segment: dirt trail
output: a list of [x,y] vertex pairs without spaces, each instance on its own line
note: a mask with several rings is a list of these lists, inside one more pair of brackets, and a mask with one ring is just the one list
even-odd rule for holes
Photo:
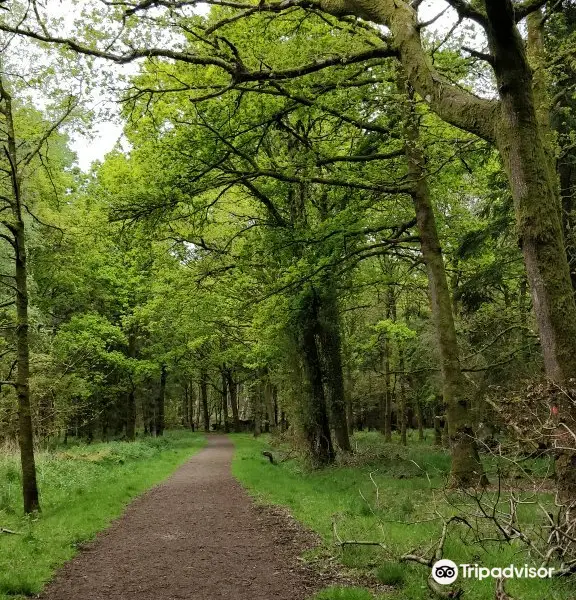
[[40,597],[45,600],[171,600],[175,599],[198,600],[303,600],[311,595],[319,583],[318,578],[298,561],[298,555],[311,538],[281,514],[257,508],[231,474],[230,465],[234,450],[231,442],[225,436],[210,436],[206,447],[167,480],[130,504],[123,516],[63,568]]

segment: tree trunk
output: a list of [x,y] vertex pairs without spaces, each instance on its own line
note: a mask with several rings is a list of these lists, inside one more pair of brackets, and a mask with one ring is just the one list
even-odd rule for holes
[[276,432],[275,417],[273,386],[268,377],[266,375],[264,386],[264,396],[266,409],[268,416],[269,430],[272,434]]
[[221,372],[222,394],[222,410],[224,425],[224,429],[225,433],[228,433],[230,429],[229,419],[228,412],[228,390],[227,381],[224,368]]
[[161,370],[159,391],[156,399],[155,408],[154,430],[155,436],[162,436],[165,428],[165,396],[167,376],[167,370],[166,365],[162,365]]
[[304,375],[303,396],[304,404],[302,408],[303,416],[303,430],[307,443],[312,463],[316,466],[321,466],[331,464],[335,458],[329,423],[327,404],[323,385],[321,360],[317,342],[319,302],[316,291],[311,289],[299,315],[298,339]]
[[[137,416],[136,411],[135,388],[131,375],[129,378],[130,389],[126,396],[126,437],[128,441],[134,441],[136,434],[136,420]],[[133,331],[128,331],[128,358],[136,358],[136,337]]]
[[[494,66],[500,97],[500,117],[496,134],[496,141],[509,179],[513,197],[518,231],[538,326],[546,374],[555,383],[564,383],[576,376],[576,311],[570,270],[566,254],[562,226],[562,207],[558,182],[553,159],[554,150],[550,125],[543,66],[542,29],[543,22],[539,11],[529,16],[528,23],[528,47],[535,69],[529,64],[523,40],[513,20],[513,9],[510,2],[498,3],[494,0],[486,0],[486,8],[490,25],[489,46],[495,58]],[[568,481],[574,482],[569,494],[576,496],[576,483],[571,470],[576,462],[576,452],[564,451],[559,453],[555,471],[561,488]]]
[[420,398],[417,398],[416,403],[417,416],[418,430],[419,438],[418,436],[419,441],[424,441],[425,438],[424,433],[424,418],[422,404]]
[[508,177],[513,197],[518,231],[540,335],[546,373],[553,381],[564,382],[576,375],[576,310],[562,232],[561,211],[557,181],[546,148],[547,142],[540,126],[533,93],[533,73],[527,59],[523,41],[513,20],[510,1],[486,0],[486,9],[491,26],[489,38],[490,49],[495,58],[495,71],[500,97],[500,113],[496,130],[496,140]]
[[239,416],[238,396],[236,383],[233,379],[231,370],[226,370],[226,375],[228,388],[230,393],[230,401],[232,413],[234,431],[238,434],[241,430]]
[[400,425],[400,436],[401,444],[405,446],[407,445],[407,406],[406,401],[405,378],[403,374],[405,366],[404,363],[404,357],[403,350],[399,349],[399,358],[398,362],[400,374],[397,379],[399,382],[398,389],[397,418]]
[[136,434],[136,412],[135,389],[131,383],[131,389],[128,391],[126,401],[126,437],[128,441],[134,441]]
[[[27,264],[24,224],[19,214],[20,218],[15,227],[14,236],[16,244],[16,297],[17,319],[16,333],[17,337],[17,366],[16,389],[18,400],[19,434],[19,443],[21,459],[24,511],[27,514],[40,510],[39,496],[36,475],[34,451],[33,428],[30,399],[29,378],[28,303],[27,278]],[[16,212],[20,212],[19,206]]]
[[320,318],[319,322],[320,338],[324,369],[324,380],[326,388],[332,422],[338,447],[345,452],[352,452],[349,436],[346,412],[346,399],[345,395],[341,351],[340,323],[336,296],[330,289],[320,297]]
[[380,431],[384,436],[387,442],[391,442],[391,391],[390,387],[391,383],[389,353],[389,343],[387,335],[384,334],[382,345],[381,360],[381,366],[383,378],[383,383],[381,391],[379,395],[379,427]]
[[408,101],[406,105],[405,146],[409,178],[413,183],[412,196],[414,204],[422,254],[427,271],[432,318],[434,324],[441,366],[444,400],[446,407],[450,444],[452,452],[451,484],[458,487],[464,487],[487,483],[480,460],[475,440],[472,413],[470,409],[470,394],[460,366],[458,345],[449,291],[441,248],[425,170],[425,157],[419,142],[419,124],[414,105],[414,93],[410,85],[400,85],[400,90],[408,92]]
[[0,80],[0,98],[4,103],[3,111],[6,123],[7,151],[12,189],[12,196],[9,202],[14,222],[6,226],[12,237],[11,242],[15,255],[16,321],[16,381],[15,385],[18,402],[18,436],[22,474],[22,485],[24,512],[28,514],[40,510],[40,506],[35,463],[33,428],[29,382],[29,332],[27,272],[26,231],[22,216],[21,177],[18,171],[17,145],[12,112],[12,99],[4,85],[4,81]]
[[346,395],[346,403],[347,417],[348,431],[350,436],[352,436],[354,431],[354,423],[353,400],[353,393],[352,395],[353,384],[350,365],[347,362],[346,369],[345,389]]
[[273,415],[273,419],[274,427],[277,429],[279,425],[279,421],[278,416],[279,412],[278,395],[278,389],[277,385],[272,385],[272,398],[274,414]]
[[196,428],[195,426],[196,420],[196,407],[197,403],[194,385],[191,383],[187,383],[188,396],[189,414],[189,420],[188,425],[193,432]]
[[186,381],[183,386],[183,391],[181,411],[182,411],[181,418],[181,423],[183,427],[189,427],[190,421],[190,400],[189,395],[188,384]]
[[200,391],[202,407],[204,430],[207,434],[210,430],[210,414],[208,406],[208,400],[207,377],[207,373],[203,370],[201,373],[200,387]]
[[[393,395],[391,383],[390,368],[390,364],[391,346],[389,338],[385,338],[384,368],[385,388],[385,397],[384,433],[386,442],[391,442],[392,436],[392,413]],[[396,305],[393,287],[388,286],[386,293],[386,318],[396,323]]]
[[262,414],[263,402],[263,390],[264,384],[261,382],[259,382],[254,391],[252,395],[252,399],[253,415],[254,425],[253,434],[255,438],[259,437],[261,434]]
[[195,424],[196,431],[200,431],[200,426],[202,411],[202,398],[201,400],[202,395],[200,391],[196,396],[195,401],[196,401]]

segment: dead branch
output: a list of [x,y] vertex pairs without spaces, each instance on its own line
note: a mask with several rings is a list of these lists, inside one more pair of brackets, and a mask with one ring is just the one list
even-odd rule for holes
[[346,546],[377,546],[386,549],[386,545],[380,542],[376,541],[350,540],[342,540],[339,535],[337,529],[337,524],[338,515],[334,514],[332,517],[332,522],[333,540],[335,545],[343,548]]
[[0,534],[20,535],[22,535],[22,533],[21,532],[17,532],[6,528],[0,527]]
[[509,596],[505,590],[505,584],[506,578],[501,577],[496,580],[495,600],[515,600],[513,597]]

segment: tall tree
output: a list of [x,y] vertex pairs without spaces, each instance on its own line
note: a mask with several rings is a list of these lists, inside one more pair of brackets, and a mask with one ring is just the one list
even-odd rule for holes
[[[1,138],[3,149],[4,161],[1,199],[5,216],[0,224],[4,231],[0,237],[9,244],[14,268],[14,273],[1,275],[4,282],[14,295],[14,300],[7,302],[4,306],[16,305],[15,332],[16,344],[15,353],[16,357],[5,384],[15,387],[18,403],[18,436],[21,458],[24,511],[28,513],[40,510],[34,451],[34,442],[30,388],[29,292],[28,287],[29,269],[27,251],[27,230],[25,215],[34,213],[30,202],[35,170],[42,164],[42,154],[48,141],[56,136],[57,129],[72,112],[74,104],[69,100],[61,116],[51,124],[44,122],[31,108],[16,107],[2,61],[0,69],[0,115],[2,119]],[[22,126],[26,110],[31,123],[39,126],[38,132]],[[16,371],[15,380],[11,378],[14,367]]]

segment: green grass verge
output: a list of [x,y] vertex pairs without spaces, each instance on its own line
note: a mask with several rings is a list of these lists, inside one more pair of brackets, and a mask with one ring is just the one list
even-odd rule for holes
[[[434,496],[439,503],[443,499],[442,485],[450,463],[448,454],[423,442],[413,441],[407,449],[393,443],[386,445],[378,434],[359,434],[354,437],[361,459],[352,459],[351,465],[311,471],[294,459],[272,466],[260,452],[269,448],[266,435],[256,440],[247,435],[240,434],[231,436],[237,447],[232,472],[254,497],[260,501],[289,507],[294,517],[322,536],[326,546],[319,553],[337,554],[343,566],[371,572],[383,583],[392,586],[392,591],[381,598],[409,600],[428,600],[431,596],[426,584],[428,569],[424,566],[397,562],[397,556],[428,547],[440,537],[441,525],[438,521],[420,522],[431,516]],[[476,563],[490,567],[505,567],[512,563],[518,566],[539,564],[524,553],[521,545],[486,544],[482,547],[472,545],[466,540],[464,528],[455,527],[446,544],[444,556],[458,563]],[[507,581],[507,591],[518,600],[574,600],[576,596],[576,583],[573,578],[559,580],[519,579]],[[491,600],[494,596],[494,583],[491,578],[481,582],[460,579],[467,600]],[[378,540],[387,546],[386,550],[369,547],[350,547],[341,553],[332,543],[332,517],[336,513],[339,536],[345,540]],[[365,590],[332,588],[316,596],[315,600],[367,600],[374,597]],[[519,519],[533,520],[538,517],[535,509],[525,507]],[[371,475],[378,488],[379,500]]]
[[81,445],[57,449],[49,453],[38,453],[37,462],[41,497],[42,513],[32,518],[25,518],[21,511],[20,472],[17,457],[0,453],[0,526],[20,533],[20,535],[0,534],[0,600],[5,600],[37,594],[46,582],[50,580],[55,570],[76,554],[78,545],[91,539],[122,513],[126,505],[135,497],[164,479],[204,445],[205,439],[200,435],[185,431],[169,432],[162,438],[145,438],[132,443],[116,442]]

